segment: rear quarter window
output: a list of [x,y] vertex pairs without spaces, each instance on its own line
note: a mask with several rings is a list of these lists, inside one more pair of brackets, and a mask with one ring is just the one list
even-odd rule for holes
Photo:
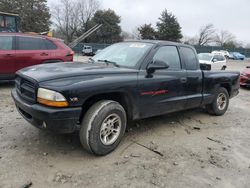
[[52,41],[45,39],[47,40],[44,40],[46,46],[48,50],[52,50],[57,49],[57,47]]
[[60,45],[64,48],[69,49],[71,48],[67,46],[63,41],[59,41]]
[[180,50],[182,59],[184,62],[187,70],[196,70],[198,69],[198,65],[199,65],[197,57],[195,52],[192,48],[186,47],[180,47]]

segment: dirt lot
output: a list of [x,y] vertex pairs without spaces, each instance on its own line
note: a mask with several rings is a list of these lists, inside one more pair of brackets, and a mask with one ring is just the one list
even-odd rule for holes
[[[0,187],[19,187],[31,182],[33,187],[153,187],[224,187],[228,188],[235,187],[249,187],[250,183],[250,89],[242,89],[237,97],[231,100],[228,112],[222,117],[211,116],[199,109],[181,112],[159,117],[143,120],[130,125],[124,139],[116,151],[104,157],[96,157],[85,152],[82,148],[77,135],[56,135],[38,130],[23,120],[16,110],[10,95],[13,84],[1,84],[0,90]],[[242,70],[246,65],[250,65],[250,62],[229,62],[229,70]]]

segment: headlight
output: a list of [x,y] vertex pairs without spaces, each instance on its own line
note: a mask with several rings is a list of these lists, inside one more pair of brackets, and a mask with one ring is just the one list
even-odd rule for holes
[[69,105],[67,101],[63,95],[57,92],[50,90],[42,88],[39,88],[38,90],[37,97],[37,101],[41,104],[48,105],[46,106],[59,107],[67,107]]
[[242,76],[246,78],[250,78],[250,75],[245,73],[241,73],[241,77]]

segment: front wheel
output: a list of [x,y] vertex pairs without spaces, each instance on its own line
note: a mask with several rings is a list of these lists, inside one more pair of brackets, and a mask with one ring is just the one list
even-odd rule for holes
[[229,101],[229,96],[228,91],[223,87],[219,87],[215,95],[215,97],[212,103],[206,106],[208,113],[219,116],[223,115],[227,110],[228,109]]
[[105,155],[113,151],[119,144],[125,132],[127,120],[125,111],[123,107],[118,103],[114,101],[108,100],[103,100],[96,103],[88,110],[83,119],[80,131],[80,139],[81,143],[86,150],[97,155]]

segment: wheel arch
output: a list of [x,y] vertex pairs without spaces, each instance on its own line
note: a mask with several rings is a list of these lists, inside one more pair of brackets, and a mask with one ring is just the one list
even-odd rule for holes
[[230,98],[232,89],[231,85],[228,83],[223,83],[219,85],[221,86],[219,87],[222,87],[226,89],[229,95]]
[[59,62],[63,62],[63,60],[59,59],[47,59],[49,60],[44,60],[43,59],[42,64],[55,63]]
[[91,106],[97,102],[103,100],[112,100],[118,102],[124,109],[126,112],[128,121],[129,120],[133,120],[134,118],[134,111],[135,109],[132,101],[132,97],[128,94],[125,92],[111,92],[107,93],[102,93],[91,96],[87,98],[84,102],[82,106],[82,111],[80,119],[80,123],[81,122],[84,116]]

